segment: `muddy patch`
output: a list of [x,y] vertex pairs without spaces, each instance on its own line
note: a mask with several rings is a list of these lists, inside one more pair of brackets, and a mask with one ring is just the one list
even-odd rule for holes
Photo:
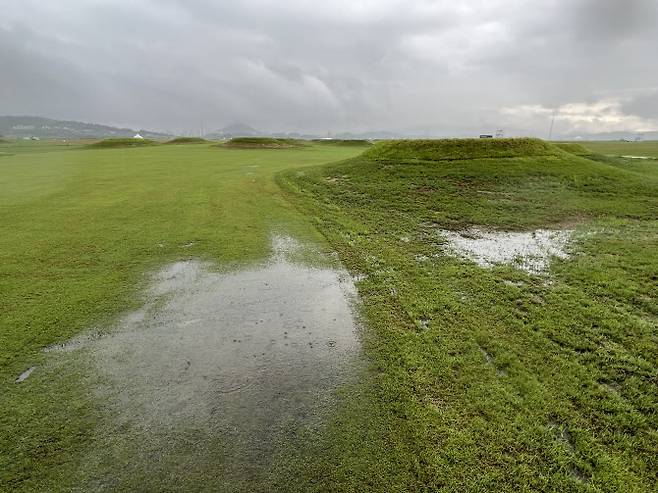
[[[164,465],[181,475],[179,486],[191,486],[186,480],[188,469],[203,470],[203,480],[248,481],[263,475],[277,456],[305,430],[320,427],[332,405],[336,388],[352,379],[358,366],[359,343],[353,310],[356,296],[353,280],[341,269],[297,263],[301,246],[291,238],[278,237],[273,240],[274,256],[262,265],[231,272],[216,272],[213,265],[192,259],[171,264],[156,274],[147,295],[145,307],[124,317],[115,329],[105,334],[82,337],[58,349],[70,355],[73,348],[86,353],[99,375],[97,391],[112,418],[99,441],[109,441],[108,453],[122,459],[131,475],[148,474],[155,478]],[[107,488],[117,487],[116,479],[105,479]],[[107,462],[108,458],[97,457],[96,464]]]
[[548,269],[553,258],[568,259],[567,248],[572,238],[573,230],[545,230],[541,229],[529,232],[508,232],[492,231],[476,228],[472,228],[462,232],[457,232],[446,230],[439,230],[440,234],[446,241],[444,248],[447,252],[470,260],[483,267],[491,267],[502,264],[511,265],[530,274],[542,274]]

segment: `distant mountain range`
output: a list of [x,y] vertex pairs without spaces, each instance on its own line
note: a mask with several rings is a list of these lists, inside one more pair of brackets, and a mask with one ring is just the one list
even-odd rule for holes
[[131,137],[138,133],[146,138],[168,138],[167,134],[140,129],[120,128],[111,126],[73,121],[67,121],[31,116],[0,116],[0,136],[16,138],[57,138],[68,139],[122,137]]
[[236,123],[222,128],[210,133],[206,134],[204,138],[211,139],[219,139],[235,137],[243,137],[264,136],[264,133],[248,125],[240,123]]
[[[131,137],[138,133],[146,138],[159,139],[171,138],[169,134],[141,129],[122,128],[104,125],[74,121],[67,121],[31,116],[0,116],[0,137],[19,138],[28,138],[33,137],[46,139],[51,138],[69,139],[92,138]],[[307,139],[323,138],[327,135],[307,134],[292,132],[264,132],[243,123],[236,123],[227,126],[205,135],[206,139],[223,139],[235,137],[252,137],[256,136],[286,138]],[[397,132],[379,131],[354,133],[346,132],[330,135],[334,139],[384,139],[407,138],[431,138],[426,135],[406,134]],[[554,137],[560,140],[634,140],[639,134],[632,132],[608,132],[592,134],[567,134]],[[650,131],[641,135],[642,140],[658,140],[658,131]]]

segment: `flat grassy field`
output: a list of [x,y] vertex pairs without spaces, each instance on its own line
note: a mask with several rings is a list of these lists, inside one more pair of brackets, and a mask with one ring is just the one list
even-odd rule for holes
[[[84,483],[87,490],[100,491],[114,483],[118,491],[220,491],[379,492],[654,491],[658,475],[658,161],[617,159],[614,152],[580,156],[541,141],[504,139],[497,142],[464,141],[330,145],[319,142],[291,148],[232,148],[203,143],[91,149],[86,143],[0,143],[0,491],[73,491],[89,478],[104,477],[108,482]],[[355,277],[360,297],[363,351],[368,368],[362,378],[340,389],[339,403],[316,438],[291,451],[263,484],[241,478],[212,483],[214,463],[191,464],[171,472],[161,454],[140,457],[154,477],[124,477],[129,463],[84,461],[97,444],[104,404],[76,371],[65,371],[56,379],[41,370],[49,356],[41,350],[93,327],[106,326],[120,315],[138,307],[150,273],[173,261],[193,258],[230,266],[250,265],[271,255],[271,235],[282,233],[336,253]],[[507,265],[485,268],[445,252],[441,230],[461,231],[473,226],[503,231],[529,231],[541,228],[575,230],[569,259],[554,259],[548,274],[532,275]],[[130,431],[130,423],[117,423],[116,440]],[[29,367],[37,368],[23,384],[13,383]],[[174,445],[194,449],[194,442]]]
[[[87,328],[103,325],[139,304],[137,295],[146,285],[145,274],[177,259],[195,258],[213,260],[223,265],[244,264],[266,257],[271,251],[270,236],[278,232],[322,244],[322,239],[308,221],[284,199],[272,176],[281,169],[306,167],[359,155],[363,148],[311,146],[298,149],[234,150],[203,144],[156,146],[141,148],[91,149],[86,144],[66,146],[56,142],[21,142],[0,145],[0,152],[11,154],[0,158],[0,491],[65,491],[76,482],[76,474],[85,446],[92,441],[98,417],[95,400],[76,378],[48,381],[39,370],[46,356],[41,349],[54,343],[61,343]],[[16,377],[32,365],[38,368],[24,384],[14,384]]]
[[645,156],[658,158],[658,141],[627,142],[613,141],[591,141],[589,142],[580,142],[580,144],[596,153],[607,155],[620,156],[632,155],[633,156]]
[[[345,162],[283,174],[278,178],[296,203],[311,216],[350,270],[363,276],[359,289],[369,324],[365,350],[372,364],[371,382],[363,399],[346,405],[308,469],[339,491],[655,491],[658,479],[658,164],[637,167],[627,161],[594,155],[589,160],[540,142],[509,141],[494,149],[496,142],[444,142],[379,143],[361,156]],[[508,266],[486,268],[444,253],[441,230],[461,231],[474,226],[496,230],[575,229],[575,239],[570,259],[554,261],[549,275],[533,276]]]

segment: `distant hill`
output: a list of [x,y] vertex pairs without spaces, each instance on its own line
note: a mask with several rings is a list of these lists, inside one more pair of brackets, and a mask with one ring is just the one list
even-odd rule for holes
[[205,136],[208,139],[217,139],[237,137],[248,137],[265,136],[266,134],[248,125],[240,123],[236,123],[222,128],[210,133]]
[[0,135],[5,137],[22,138],[28,137],[49,138],[109,138],[132,137],[139,132],[143,137],[152,139],[167,138],[166,134],[140,129],[120,128],[104,125],[72,121],[65,121],[33,116],[0,116]]

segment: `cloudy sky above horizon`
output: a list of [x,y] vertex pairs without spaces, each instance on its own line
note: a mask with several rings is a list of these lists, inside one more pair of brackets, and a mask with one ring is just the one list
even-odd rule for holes
[[462,136],[504,129],[507,134],[546,136],[555,111],[555,136],[617,131],[644,132],[658,129],[658,2],[654,0],[418,0],[329,0],[322,2],[295,0],[244,0],[235,2],[204,0],[61,0],[0,0],[0,114],[45,116],[184,133],[211,130],[239,121],[267,131],[325,132],[382,130],[440,136]]

